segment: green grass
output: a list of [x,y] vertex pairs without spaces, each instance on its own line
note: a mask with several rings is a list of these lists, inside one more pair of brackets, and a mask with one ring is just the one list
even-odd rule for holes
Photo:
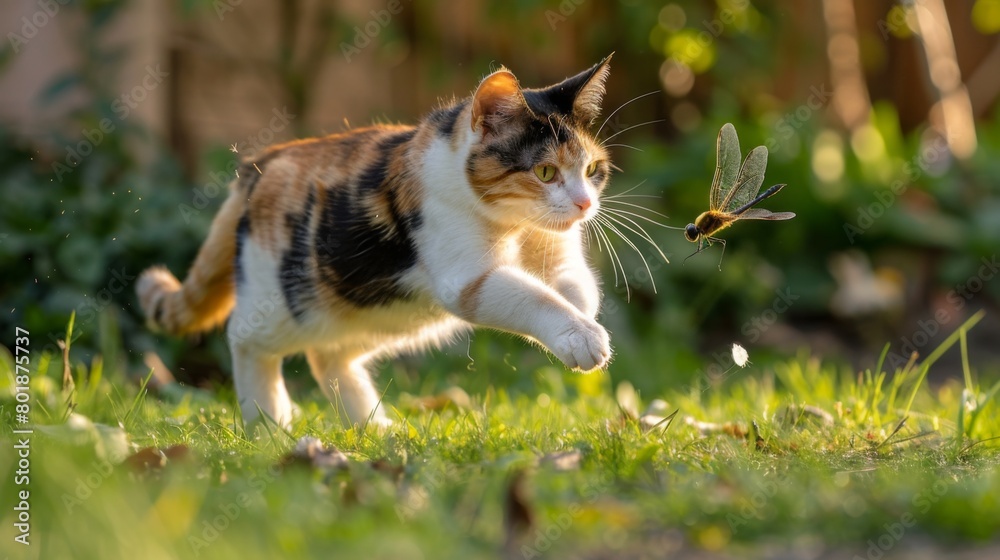
[[[892,550],[883,557],[904,557],[915,545],[957,550],[992,542],[1000,527],[1000,502],[998,386],[979,384],[969,364],[964,333],[982,315],[977,315],[925,359],[900,370],[855,372],[803,355],[734,371],[723,384],[698,383],[666,389],[654,395],[637,395],[628,383],[612,383],[606,372],[582,376],[549,365],[517,374],[525,381],[515,387],[478,387],[469,371],[470,404],[429,411],[397,410],[404,420],[387,433],[339,426],[334,410],[303,382],[302,418],[289,433],[268,425],[248,435],[240,427],[231,391],[149,390],[144,380],[126,379],[123,367],[105,369],[100,360],[72,366],[73,389],[64,391],[61,356],[35,356],[31,376],[31,547],[14,544],[14,435],[13,363],[9,355],[0,360],[0,407],[4,449],[0,456],[4,509],[0,511],[0,557],[25,558],[434,558],[547,558],[690,557],[722,551],[733,557],[799,557],[825,550],[840,558],[866,557],[874,542]],[[314,436],[347,455],[347,466],[331,469],[282,461],[302,436]],[[946,351],[963,352],[964,378],[930,386],[925,379],[936,358]],[[118,461],[144,447],[164,448],[186,445],[187,456],[167,459],[161,468],[145,469]],[[636,419],[653,397],[667,401],[662,422]],[[390,387],[385,402],[401,407],[418,399]],[[420,387],[446,386],[456,376],[435,375]],[[552,455],[570,451],[562,462]]]

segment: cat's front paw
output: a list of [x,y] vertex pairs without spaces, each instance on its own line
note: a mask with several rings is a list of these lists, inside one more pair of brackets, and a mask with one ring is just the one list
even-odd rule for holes
[[594,320],[584,317],[579,317],[571,323],[567,329],[556,336],[548,347],[567,367],[587,371],[603,367],[609,361],[611,354],[609,336],[606,330]]

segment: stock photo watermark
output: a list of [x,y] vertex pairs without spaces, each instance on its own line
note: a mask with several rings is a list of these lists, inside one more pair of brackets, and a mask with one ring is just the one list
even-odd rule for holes
[[544,15],[552,31],[555,31],[560,24],[566,21],[575,13],[577,8],[588,0],[562,0],[559,4],[557,10],[550,9],[545,11]]
[[875,200],[867,205],[860,206],[857,211],[857,219],[853,222],[844,222],[843,229],[849,241],[853,246],[859,236],[867,232],[874,224],[877,219],[883,216],[888,209],[893,206],[900,196],[906,192],[911,184],[925,174],[927,169],[948,151],[947,142],[942,138],[935,138],[935,140],[921,150],[921,152],[903,165],[903,176],[890,184],[888,189],[880,189],[874,192]]
[[63,493],[61,500],[66,509],[68,514],[73,515],[74,509],[82,505],[84,501],[88,500],[93,494],[112,474],[114,469],[110,461],[103,460],[96,460],[91,464],[92,470],[84,477],[78,477],[72,493]]
[[766,140],[765,145],[771,153],[783,143],[795,138],[797,131],[812,119],[815,113],[826,106],[833,95],[833,91],[825,83],[818,86],[810,86],[809,95],[805,101],[793,110],[786,113],[775,122],[774,129],[774,135]]
[[62,344],[70,344],[83,335],[86,326],[96,320],[103,311],[116,301],[116,297],[126,290],[137,277],[129,273],[126,267],[111,270],[111,280],[92,297],[84,296],[84,301],[76,306],[73,313],[77,319],[74,324],[73,336],[64,342],[51,332],[47,334],[50,342],[43,347],[41,353],[47,353],[58,354],[61,350]]
[[[771,306],[744,322],[739,331],[748,338],[749,343],[754,343],[778,321],[779,316],[787,312],[801,296],[792,292],[790,287],[774,290],[775,296],[772,302]],[[732,352],[728,350],[724,352],[712,351],[713,362],[704,369],[699,369],[695,375],[695,379],[706,379],[716,383],[725,380],[730,371],[739,371],[734,369],[737,364]]]
[[[211,202],[223,194],[228,194],[227,186],[237,175],[241,162],[237,159],[233,159],[227,165],[224,171],[212,171],[209,175],[209,181],[200,187],[191,188],[192,196],[190,204],[178,203],[178,210],[185,223],[190,223],[194,216],[198,215],[209,206]],[[234,144],[233,151],[241,154],[245,160],[249,160],[265,149],[275,140],[277,135],[286,129],[297,116],[288,110],[287,105],[280,108],[274,108],[271,112],[272,116],[267,125],[261,128],[256,132],[247,136],[241,143]],[[263,173],[259,168],[255,167],[248,172],[256,173]]]
[[772,497],[775,496],[778,490],[778,484],[772,481],[758,481],[755,483],[756,489],[749,498],[742,498],[739,502],[739,507],[738,514],[734,512],[730,512],[726,517],[731,532],[735,534],[740,527],[749,523],[751,519],[763,520],[765,517],[762,511],[766,506]]
[[199,532],[189,535],[187,539],[188,545],[196,557],[200,557],[203,551],[208,548],[219,539],[222,535],[242,514],[246,510],[250,509],[254,504],[255,495],[259,498],[263,491],[281,475],[282,469],[280,465],[276,464],[268,467],[266,471],[260,474],[255,474],[250,476],[247,483],[251,491],[241,491],[234,500],[217,506],[216,511],[209,512],[210,518],[202,521]]
[[139,83],[127,91],[119,95],[111,104],[111,109],[115,115],[115,119],[107,117],[101,119],[96,127],[81,129],[82,139],[75,144],[65,145],[66,157],[61,161],[52,162],[52,170],[56,176],[56,180],[61,182],[66,175],[71,173],[77,167],[99,146],[118,129],[119,125],[127,119],[133,111],[147,98],[150,93],[159,87],[171,73],[162,69],[160,64],[145,66],[146,73]]
[[350,42],[342,41],[339,47],[346,62],[351,63],[353,57],[359,54],[374,41],[391,22],[393,18],[403,12],[403,0],[389,0],[384,9],[372,10],[368,14],[372,17],[361,26],[353,26],[353,37]]
[[917,328],[908,336],[899,337],[901,344],[898,352],[894,350],[887,355],[886,362],[891,368],[903,367],[914,352],[918,352],[932,341],[953,319],[952,312],[956,313],[960,311],[994,278],[1000,273],[1000,263],[996,253],[988,257],[982,257],[977,272],[961,283],[956,285],[945,296],[952,309],[951,313],[947,308],[938,308],[931,318],[917,320]]
[[571,503],[567,509],[549,520],[548,524],[536,528],[532,534],[526,537],[530,541],[521,545],[520,550],[521,555],[525,560],[543,557],[545,552],[551,549],[555,543],[568,531],[584,512],[584,506],[590,505],[596,502],[600,496],[608,492],[614,482],[614,478],[610,473],[602,472],[600,478],[594,482],[585,484],[581,489],[582,503]]
[[29,16],[22,17],[20,21],[20,27],[15,31],[8,32],[7,37],[14,54],[19,54],[21,49],[25,47],[44,28],[58,15],[63,6],[69,5],[72,0],[36,0],[35,4],[39,8]]
[[915,495],[911,501],[911,509],[903,513],[894,521],[883,525],[884,532],[878,536],[868,540],[865,555],[855,554],[852,560],[879,560],[902,540],[910,529],[916,525],[917,519],[914,510],[919,514],[926,514],[949,491],[949,485],[944,479],[938,479],[930,488]]
[[727,27],[735,25],[738,21],[739,15],[746,11],[750,4],[750,0],[733,0],[724,8],[718,11],[717,16],[711,20],[705,19],[700,24],[704,29],[698,32],[694,40],[687,43],[683,51],[674,54],[674,57],[686,64],[701,57],[703,53],[715,40],[719,38]]

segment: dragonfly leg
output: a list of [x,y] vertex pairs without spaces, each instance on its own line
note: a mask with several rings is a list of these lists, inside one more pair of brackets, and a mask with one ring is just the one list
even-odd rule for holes
[[720,260],[718,266],[719,271],[721,272],[721,266],[724,255],[726,248],[726,240],[719,238],[709,238],[710,244],[713,242],[717,242],[721,244],[723,248],[720,256]]
[[[699,238],[698,242],[698,246],[697,250],[684,259],[681,264],[686,263],[687,260],[703,251],[705,247],[705,243],[706,239],[704,238]],[[707,243],[710,247],[711,242]]]

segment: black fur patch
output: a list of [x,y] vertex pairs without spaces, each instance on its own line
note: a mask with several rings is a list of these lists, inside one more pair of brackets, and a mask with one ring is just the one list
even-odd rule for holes
[[238,285],[243,283],[244,277],[244,273],[242,265],[242,252],[245,239],[250,234],[250,222],[248,213],[244,212],[239,221],[236,228],[234,267],[235,280]]
[[360,176],[357,184],[358,188],[358,194],[362,196],[380,188],[386,180],[391,152],[397,147],[411,140],[416,133],[416,129],[397,133],[380,140],[376,146],[379,156],[374,163],[364,170]]
[[449,137],[453,134],[455,124],[460,114],[466,105],[466,102],[461,102],[449,107],[441,108],[434,111],[428,117],[429,122],[433,124],[439,133],[444,136]]
[[506,140],[493,142],[482,152],[484,156],[496,158],[503,166],[513,171],[528,171],[540,162],[542,153],[548,145],[555,143],[563,143],[569,141],[569,133],[565,127],[554,120],[551,126],[545,120],[532,120],[521,132],[512,138]]
[[[358,177],[354,191],[346,188],[329,188],[317,231],[316,254],[320,278],[332,286],[340,296],[359,307],[385,305],[397,300],[410,298],[410,294],[398,284],[399,277],[417,263],[416,249],[410,233],[422,224],[419,214],[402,214],[397,205],[391,177],[386,177],[390,152],[413,137],[416,131],[408,131],[391,136],[379,143],[380,158]],[[395,227],[387,227],[371,222],[367,213],[366,196],[380,189],[388,189],[386,194]]]
[[310,188],[301,214],[286,214],[286,225],[291,231],[290,247],[283,253],[279,273],[280,285],[287,305],[294,318],[299,319],[305,314],[314,299],[314,290],[313,279],[308,267],[311,250],[310,224],[316,202],[316,188],[314,184]]
[[413,231],[420,228],[422,224],[422,215],[418,212],[403,213],[399,207],[396,191],[391,188],[387,193],[390,212],[394,222],[401,231],[402,236],[409,239]]

